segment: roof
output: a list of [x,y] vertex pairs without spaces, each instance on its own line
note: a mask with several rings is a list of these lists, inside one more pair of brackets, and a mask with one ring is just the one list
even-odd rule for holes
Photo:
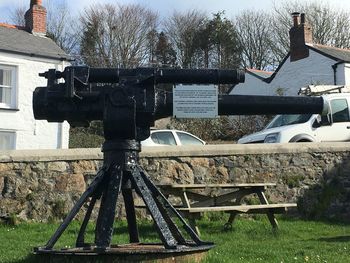
[[328,57],[337,61],[348,62],[350,62],[350,49],[345,49],[328,46],[317,44],[306,44],[309,48]]
[[265,71],[256,69],[246,68],[246,72],[251,74],[252,75],[253,75],[261,79],[264,79],[270,77],[273,73],[274,72]]
[[[338,63],[345,63],[350,62],[350,49],[345,49],[328,46],[317,44],[311,44],[307,43],[306,46],[310,49],[320,54],[330,58],[334,60]],[[265,82],[269,83],[272,81],[283,65],[290,56],[290,52],[289,52],[272,75],[264,80]]]
[[41,57],[53,59],[66,60],[70,60],[69,56],[51,39],[43,36],[37,36],[25,31],[22,27],[9,25],[5,24],[0,24],[0,51],[25,55],[36,57]]

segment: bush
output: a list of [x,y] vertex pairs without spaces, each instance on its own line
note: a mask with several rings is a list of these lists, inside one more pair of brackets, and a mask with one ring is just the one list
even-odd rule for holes
[[101,121],[94,121],[92,122],[91,122],[89,127],[74,127],[70,129],[69,142],[69,148],[97,148],[101,147],[101,146],[104,141],[102,123]]
[[209,141],[223,140],[226,141],[236,141],[243,136],[248,134],[262,130],[271,119],[271,116],[265,116],[222,116],[218,118],[212,119],[178,119],[172,118],[170,123],[167,128],[183,130],[191,133],[199,137],[204,140]]
[[104,141],[104,137],[99,135],[82,132],[70,132],[69,144],[69,148],[100,148],[102,144]]

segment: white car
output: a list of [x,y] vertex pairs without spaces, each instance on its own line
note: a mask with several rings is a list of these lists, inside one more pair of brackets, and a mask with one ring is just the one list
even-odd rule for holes
[[190,133],[182,131],[176,130],[168,130],[164,129],[166,130],[151,130],[151,135],[145,140],[141,142],[142,147],[143,146],[166,146],[166,145],[170,146],[193,145],[206,145],[205,141],[202,140],[196,136]]
[[277,143],[300,142],[317,142],[350,141],[350,117],[349,113],[350,93],[338,93],[336,94],[329,94],[321,96],[328,102],[329,112],[327,115],[309,114],[277,115],[262,131],[245,136],[238,140],[238,143],[242,144],[253,143]]

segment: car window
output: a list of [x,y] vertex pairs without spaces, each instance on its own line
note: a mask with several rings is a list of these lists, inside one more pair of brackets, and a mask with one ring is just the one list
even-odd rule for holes
[[182,145],[203,145],[202,141],[201,141],[194,137],[186,133],[178,132],[176,132]]
[[275,119],[270,122],[266,128],[267,129],[284,126],[304,123],[308,121],[312,115],[313,114],[286,114],[284,115],[278,115]]
[[349,111],[347,101],[346,99],[336,99],[331,101],[332,118],[334,123],[339,122],[349,122]]
[[158,132],[153,132],[151,135],[151,137],[152,141],[158,144],[172,145],[176,145],[176,142],[174,137],[172,133],[173,132],[164,131],[160,131]]

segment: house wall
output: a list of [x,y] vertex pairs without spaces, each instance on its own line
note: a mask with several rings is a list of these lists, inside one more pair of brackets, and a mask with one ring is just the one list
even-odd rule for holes
[[69,130],[69,124],[65,122],[63,123],[49,123],[46,121],[35,120],[32,109],[32,95],[35,88],[39,86],[46,86],[46,79],[38,76],[38,74],[46,71],[50,68],[55,68],[59,70],[63,70],[67,63],[61,61],[37,58],[0,52],[0,64],[17,67],[17,77],[16,81],[17,89],[17,110],[8,110],[0,109],[0,130],[16,131],[16,140],[15,144],[16,149],[47,149],[68,148]]
[[240,84],[236,85],[230,94],[239,95],[264,95],[269,94],[269,85],[265,82],[253,75],[248,72],[245,75],[245,82]]
[[[297,95],[299,90],[301,87],[313,84],[325,84],[334,85],[334,74],[332,66],[337,62],[310,49],[309,57],[291,63],[289,57],[279,70],[274,78],[269,84],[252,77],[246,79],[246,83],[236,85],[230,94],[246,94],[267,95],[273,95],[280,94],[292,96]],[[339,85],[344,84],[345,77],[342,72],[342,65],[338,66],[337,76]],[[243,93],[244,90],[250,93]],[[350,78],[349,73],[346,78]],[[250,87],[245,89],[244,87]],[[265,92],[264,94],[260,93]]]

